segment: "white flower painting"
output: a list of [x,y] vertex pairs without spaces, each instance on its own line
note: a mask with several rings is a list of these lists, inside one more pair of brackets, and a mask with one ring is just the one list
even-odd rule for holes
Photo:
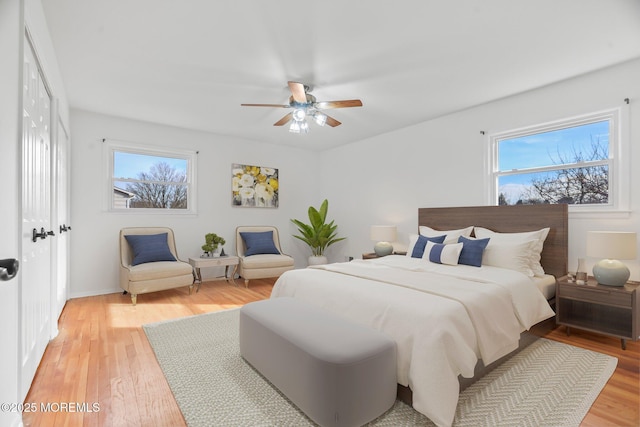
[[258,207],[277,208],[279,196],[279,184],[278,169],[267,167],[263,167],[250,165],[232,164],[232,205],[242,207]]

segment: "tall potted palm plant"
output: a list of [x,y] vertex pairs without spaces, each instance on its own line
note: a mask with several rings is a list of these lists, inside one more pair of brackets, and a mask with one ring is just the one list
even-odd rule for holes
[[344,237],[337,237],[336,231],[337,227],[333,220],[327,223],[326,219],[328,208],[328,201],[326,198],[321,204],[320,209],[310,206],[308,210],[309,225],[297,219],[290,219],[298,227],[299,235],[294,235],[294,237],[304,242],[311,248],[312,254],[309,258],[309,265],[327,264],[327,259],[324,254],[326,248],[335,243],[345,239]]

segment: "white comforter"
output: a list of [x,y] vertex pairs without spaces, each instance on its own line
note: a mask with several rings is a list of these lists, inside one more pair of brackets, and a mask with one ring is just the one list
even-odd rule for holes
[[289,296],[302,299],[344,317],[380,330],[397,342],[398,382],[413,389],[413,407],[428,417],[439,426],[449,426],[453,422],[459,394],[458,375],[472,378],[479,357],[487,365],[517,348],[520,333],[537,323],[554,315],[546,300],[530,279],[519,272],[493,267],[446,266],[404,256],[389,256],[373,260],[359,260],[285,272],[276,282],[271,297]]

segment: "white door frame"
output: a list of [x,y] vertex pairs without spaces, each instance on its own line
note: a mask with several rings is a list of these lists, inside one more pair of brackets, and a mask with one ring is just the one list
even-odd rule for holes
[[[23,2],[16,1],[0,0],[0,77],[0,114],[2,121],[0,128],[0,148],[3,158],[3,164],[0,170],[0,181],[6,185],[1,194],[3,206],[0,210],[0,223],[6,227],[0,239],[0,259],[20,258],[20,231],[21,227],[20,216],[20,152],[22,121],[22,61],[24,23],[23,16]],[[19,291],[21,283],[21,272],[10,281],[0,281],[0,328],[2,332],[2,351],[0,351],[0,403],[16,404],[20,403],[18,399],[19,389],[18,385],[19,365],[18,355],[19,347],[18,339],[19,323]],[[15,427],[22,426],[22,417],[20,412],[16,411],[0,411],[0,425]]]

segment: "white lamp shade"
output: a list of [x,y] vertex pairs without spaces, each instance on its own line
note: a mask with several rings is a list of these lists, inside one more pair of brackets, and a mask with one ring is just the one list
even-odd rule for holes
[[629,260],[637,258],[637,233],[633,232],[597,231],[589,231],[587,234],[587,256],[595,258],[615,259],[618,260],[622,259]]
[[392,242],[396,240],[397,232],[396,226],[386,226],[379,225],[375,226],[371,226],[370,236],[372,241],[381,242]]

